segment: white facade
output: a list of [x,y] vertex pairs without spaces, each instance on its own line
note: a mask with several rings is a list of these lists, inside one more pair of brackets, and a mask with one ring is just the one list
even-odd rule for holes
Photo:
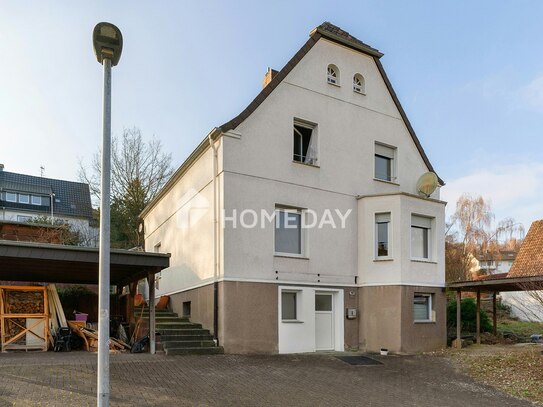
[[[161,197],[144,212],[146,251],[171,252],[171,267],[160,274],[157,295],[173,294],[206,285],[214,281],[240,281],[278,284],[278,348],[281,353],[313,351],[317,349],[315,293],[330,291],[333,296],[333,313],[320,319],[332,318],[334,336],[333,349],[343,350],[344,301],[342,287],[393,285],[444,287],[444,203],[439,200],[439,188],[427,199],[417,196],[416,183],[420,176],[429,171],[390,93],[373,57],[331,41],[321,38],[250,116],[233,130],[218,134],[213,144],[217,149],[217,158],[214,165],[213,150],[202,145],[182,168]],[[327,210],[347,215],[344,226],[303,229],[303,252],[297,256],[277,255],[274,249],[275,226],[244,228],[239,225],[239,213],[245,210],[270,213],[282,206],[314,211],[320,219]],[[317,136],[318,165],[308,165],[293,161],[293,125],[296,120],[311,123]],[[411,253],[412,215],[427,217],[429,224],[428,259],[414,259]],[[390,256],[385,260],[375,257],[375,213],[390,213]],[[392,182],[374,179],[376,144],[393,147]],[[300,292],[300,321],[283,321],[281,317],[281,293],[284,289]],[[196,206],[202,210],[202,199],[210,205],[188,229],[178,219],[196,199],[200,201]],[[339,71],[339,87],[327,82],[327,66],[333,63]],[[365,94],[352,90],[355,73],[363,76]],[[214,210],[217,206],[222,214],[217,220],[222,227],[214,229]],[[236,226],[231,219],[236,212],[238,217]],[[214,171],[217,196],[213,195]]]

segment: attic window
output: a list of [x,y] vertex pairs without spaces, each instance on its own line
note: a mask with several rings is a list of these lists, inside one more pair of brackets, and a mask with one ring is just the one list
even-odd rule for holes
[[294,120],[293,131],[293,161],[311,165],[318,165],[318,140],[317,136],[316,125]]
[[339,70],[335,65],[331,64],[329,64],[327,70],[327,82],[330,84],[339,86],[340,82],[339,81]]
[[354,75],[353,80],[353,91],[357,93],[364,94],[365,96],[365,82],[364,77],[360,74],[358,73]]

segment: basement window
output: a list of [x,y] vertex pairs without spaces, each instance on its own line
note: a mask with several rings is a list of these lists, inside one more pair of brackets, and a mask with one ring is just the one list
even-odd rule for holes
[[432,294],[415,294],[413,302],[413,314],[414,322],[433,322],[432,298]]
[[293,161],[310,165],[318,166],[318,144],[317,129],[315,124],[294,120],[293,129]]

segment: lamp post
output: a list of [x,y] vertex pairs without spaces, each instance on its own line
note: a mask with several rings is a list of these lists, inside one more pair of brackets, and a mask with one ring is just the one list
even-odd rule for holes
[[109,351],[110,267],[110,185],[111,163],[111,67],[117,65],[121,55],[123,42],[120,30],[112,24],[103,22],[96,25],[93,32],[93,42],[94,52],[98,61],[103,67],[103,115],[101,169],[100,229],[99,256],[99,326],[97,381],[97,407],[109,407]]

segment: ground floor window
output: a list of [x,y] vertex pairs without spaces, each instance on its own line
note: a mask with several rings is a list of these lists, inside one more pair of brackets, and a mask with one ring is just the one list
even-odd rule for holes
[[283,291],[281,294],[281,316],[282,320],[297,320],[297,292],[293,292]]
[[432,294],[415,294],[413,304],[413,317],[415,322],[428,322],[433,321],[432,302]]

